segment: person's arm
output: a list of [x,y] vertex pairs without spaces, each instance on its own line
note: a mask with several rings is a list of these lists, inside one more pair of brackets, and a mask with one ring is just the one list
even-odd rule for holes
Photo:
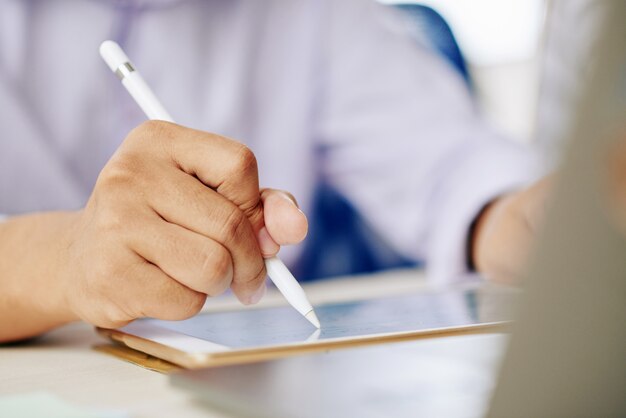
[[[601,22],[605,7],[602,3],[591,0],[551,1],[546,26],[545,47],[542,59],[540,90],[537,116],[536,139],[546,166],[552,169],[558,164],[578,101],[579,87],[584,84],[589,73],[589,57],[597,42],[597,26]],[[476,217],[474,230],[469,239],[471,260],[476,270],[494,280],[510,283],[520,281],[534,242],[539,234],[555,179],[553,174],[542,179],[532,185],[496,198]]]
[[57,326],[67,323],[78,318],[67,309],[61,282],[57,280],[62,249],[68,245],[66,241],[67,231],[78,217],[77,213],[53,213],[14,217],[0,224],[0,342],[16,340],[32,337]]
[[321,143],[324,176],[351,201],[376,231],[404,255],[416,260],[425,260],[431,277],[438,281],[454,279],[469,271],[467,263],[467,239],[470,225],[485,204],[498,196],[525,186],[536,176],[535,158],[530,149],[507,140],[489,128],[480,115],[462,79],[440,58],[426,48],[421,48],[401,30],[396,18],[374,2],[354,1],[328,2],[330,17],[325,50],[328,69],[324,78],[318,137]]
[[134,130],[101,172],[94,190],[85,208],[76,212],[38,214],[11,218],[0,225],[0,342],[12,341],[35,336],[57,326],[80,319],[100,327],[115,328],[143,316],[172,320],[187,318],[200,311],[207,296],[217,295],[230,287],[243,303],[255,303],[263,295],[265,275],[264,256],[274,255],[282,244],[300,242],[306,233],[307,221],[289,194],[274,190],[259,190],[256,158],[245,146],[229,139],[163,122],[148,122]]
[[550,193],[554,183],[553,176],[547,176],[528,187],[499,197],[488,203],[476,218],[468,240],[468,252],[469,260],[474,270],[480,272],[486,277],[497,282],[511,284],[518,283],[526,265],[535,240],[538,234],[548,206]]

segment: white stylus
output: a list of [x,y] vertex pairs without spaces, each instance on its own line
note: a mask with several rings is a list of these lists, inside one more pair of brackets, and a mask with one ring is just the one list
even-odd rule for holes
[[[131,63],[127,56],[118,44],[109,40],[102,43],[100,47],[100,54],[109,67],[120,79],[126,89],[150,119],[162,120],[172,122],[172,118],[161,104],[140,74]],[[318,329],[320,328],[320,323],[302,288],[295,278],[281,260],[277,256],[265,260],[268,275],[279,290],[290,304]]]

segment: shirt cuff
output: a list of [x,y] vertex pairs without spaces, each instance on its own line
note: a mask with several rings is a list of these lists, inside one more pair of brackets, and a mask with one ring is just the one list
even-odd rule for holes
[[531,150],[520,145],[508,143],[498,147],[484,148],[473,153],[454,169],[443,191],[439,195],[436,214],[430,229],[430,242],[426,256],[426,269],[431,281],[442,284],[464,280],[470,274],[467,257],[468,236],[472,223],[485,205],[499,196],[526,186],[540,176],[538,160]]

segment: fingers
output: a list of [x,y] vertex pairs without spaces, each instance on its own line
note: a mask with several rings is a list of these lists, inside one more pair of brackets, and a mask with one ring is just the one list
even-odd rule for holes
[[243,145],[229,139],[163,122],[148,122],[133,130],[101,172],[93,192],[76,226],[67,276],[72,283],[68,302],[77,317],[100,326],[119,326],[143,316],[174,320],[190,317],[200,310],[207,295],[217,295],[230,286],[242,303],[254,303],[262,297],[266,272],[262,254],[273,255],[278,249],[278,243],[298,242],[306,234],[306,219],[283,193],[265,190],[264,198],[269,209],[266,228],[258,182],[257,163],[251,151]]
[[[177,250],[157,240],[144,246],[137,252],[191,289],[212,294],[220,291],[228,279],[232,280],[231,287],[242,302],[251,303],[257,298],[266,273],[262,257],[270,257],[277,253],[280,245],[299,243],[306,235],[308,227],[306,218],[286,193],[273,190],[265,190],[262,195],[268,211],[265,217],[259,186],[257,161],[253,154],[245,145],[224,137],[164,122],[153,121],[143,124],[132,132],[123,146],[124,172],[137,171],[152,175],[152,179],[145,181],[141,193],[149,202],[149,206],[166,221],[201,236],[195,237],[162,230],[163,237],[173,234],[188,245],[194,245],[195,250],[179,257],[180,261],[174,261],[166,253]],[[232,273],[227,271],[227,258],[218,245],[200,243],[203,236],[227,249],[231,259]],[[203,259],[216,270],[200,265],[198,259]],[[150,161],[150,167],[142,167],[145,161]],[[135,176],[125,177],[136,183]],[[208,286],[205,281],[215,282]],[[158,173],[158,181],[154,176]]]
[[86,286],[79,287],[74,303],[74,307],[82,319],[97,326],[107,328],[119,328],[138,318],[149,317],[168,320],[179,320],[188,318],[201,311],[207,295],[190,289],[166,274],[162,270],[131,251],[124,251],[117,260],[125,261],[123,265],[111,265],[110,260],[94,260],[94,271]]
[[269,235],[277,245],[276,253],[278,250],[278,245],[283,245],[296,244],[300,242],[306,237],[308,230],[308,222],[306,217],[303,212],[299,209],[295,200],[289,193],[272,189],[264,189],[261,193],[264,211],[264,221]]
[[136,143],[143,144],[149,140],[149,146],[162,157],[169,158],[171,164],[191,175],[196,177],[207,186],[215,190],[221,195],[235,204],[248,218],[255,231],[261,229],[263,220],[259,192],[258,170],[256,158],[249,148],[239,142],[213,134],[184,127],[170,123],[157,121],[150,121],[141,125],[132,135]]
[[133,278],[134,289],[128,292],[126,303],[135,318],[147,317],[168,320],[181,320],[189,318],[197,314],[202,308],[206,300],[206,295],[188,288],[163,272],[160,268],[145,261],[141,269],[141,274],[136,274]]
[[131,239],[130,246],[136,253],[149,262],[157,266],[166,274],[192,290],[211,296],[219,295],[229,288],[233,278],[233,262],[229,251],[216,241],[179,226],[164,221],[155,214],[154,220],[141,225],[141,231],[136,231]]
[[[266,274],[265,267],[253,228],[243,211],[226,198],[218,193],[208,188],[196,179],[178,170],[170,169],[165,174],[170,181],[161,183],[159,193],[154,193],[149,196],[149,204],[163,219],[218,243],[229,252],[232,263],[232,287],[239,299],[244,303],[251,303],[254,294],[262,284]],[[219,258],[218,262],[226,264],[224,255],[218,252],[217,247],[208,245],[197,251],[204,252],[208,263]],[[215,274],[227,274],[221,268],[217,268]],[[203,269],[209,274],[212,266],[208,266]]]

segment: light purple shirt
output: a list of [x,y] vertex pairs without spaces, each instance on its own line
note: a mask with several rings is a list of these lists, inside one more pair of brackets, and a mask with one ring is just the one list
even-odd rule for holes
[[[501,138],[483,122],[462,80],[441,60],[406,36],[399,17],[368,0],[213,0],[145,1],[69,0],[43,1],[0,0],[0,213],[9,214],[83,207],[103,166],[129,131],[146,118],[98,56],[98,44],[109,38],[120,43],[173,116],[181,124],[229,136],[248,144],[258,157],[262,186],[286,189],[296,195],[305,213],[310,207],[315,184],[323,178],[350,200],[374,229],[402,254],[425,263],[437,281],[456,277],[465,270],[465,249],[468,226],[486,201],[526,183],[533,176],[533,158],[527,150]],[[282,257],[293,263],[300,249],[288,247]]]

